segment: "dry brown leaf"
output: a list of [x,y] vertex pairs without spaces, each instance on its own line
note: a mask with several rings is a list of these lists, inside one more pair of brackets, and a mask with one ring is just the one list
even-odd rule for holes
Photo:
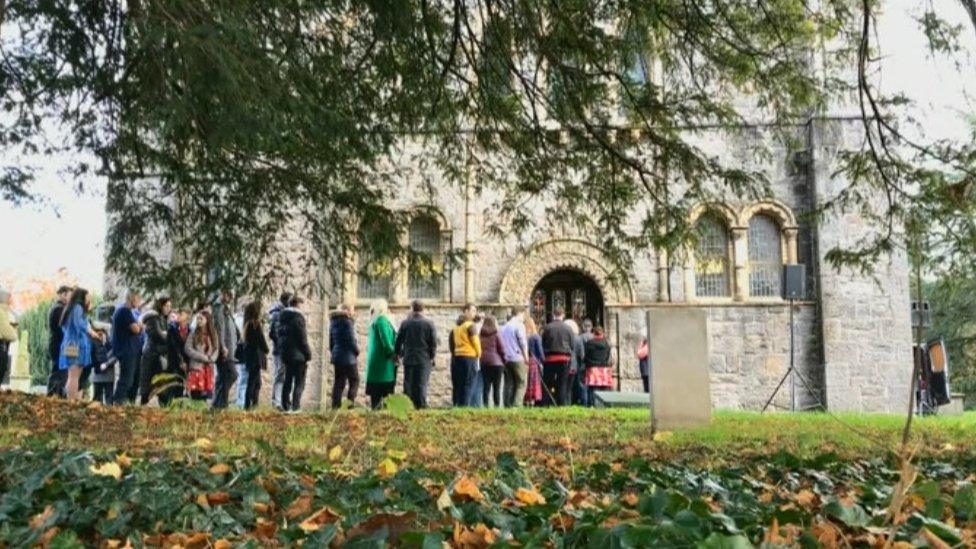
[[526,505],[536,505],[545,504],[545,498],[534,488],[529,489],[521,487],[515,491],[515,496],[518,501]]
[[302,495],[297,498],[289,505],[285,511],[286,518],[291,519],[295,519],[302,516],[308,515],[312,510],[312,497],[308,495]]
[[227,504],[231,501],[230,495],[226,492],[215,492],[206,495],[207,502],[211,506],[215,506]]
[[811,526],[811,532],[813,535],[822,546],[828,549],[838,547],[840,537],[840,533],[836,526],[828,522],[817,522]]
[[210,542],[209,541],[210,537],[208,533],[200,532],[189,534],[183,541],[183,546],[189,549],[200,549],[209,546]]
[[816,494],[810,490],[806,489],[802,489],[796,494],[795,499],[796,502],[803,507],[809,509],[815,506],[818,498]]
[[232,546],[228,540],[224,539],[218,539],[213,545],[213,549],[230,549]]
[[348,531],[348,538],[354,538],[370,534],[385,528],[389,533],[389,541],[395,546],[399,535],[411,528],[416,517],[416,512],[405,512],[403,513],[379,513],[371,516]]
[[342,519],[342,516],[337,513],[329,507],[324,507],[307,518],[299,524],[299,528],[306,532],[318,531],[323,525],[335,523]]
[[639,498],[635,493],[629,492],[622,497],[621,500],[625,505],[632,507],[636,507],[639,502]]
[[228,474],[231,470],[230,466],[225,463],[218,463],[211,466],[209,470],[212,474],[217,475],[221,475]]
[[575,519],[573,516],[563,513],[559,513],[552,516],[550,522],[553,528],[562,532],[566,532],[572,529],[575,523]]
[[482,501],[484,496],[475,482],[471,480],[468,476],[462,475],[457,481],[454,486],[454,496],[460,500],[477,501]]
[[482,523],[477,524],[474,528],[469,529],[459,523],[455,523],[453,540],[456,547],[460,549],[482,549],[491,545],[497,541],[497,534]]
[[47,505],[44,510],[40,513],[33,516],[29,521],[28,526],[32,529],[39,529],[53,516],[54,512],[52,505]]
[[258,517],[255,529],[253,533],[254,537],[260,540],[271,540],[275,539],[278,527],[277,523]]

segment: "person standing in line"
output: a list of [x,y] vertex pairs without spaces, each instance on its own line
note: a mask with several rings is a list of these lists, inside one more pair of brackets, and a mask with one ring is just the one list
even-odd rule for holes
[[272,377],[272,406],[276,409],[281,410],[281,398],[285,374],[285,370],[281,357],[281,348],[278,340],[279,322],[280,313],[287,307],[292,295],[290,292],[282,292],[279,299],[268,312],[269,320],[269,338],[272,344],[272,360],[273,364]]
[[191,313],[188,309],[182,308],[173,315],[175,319],[169,322],[167,330],[167,368],[166,373],[176,376],[177,380],[170,389],[162,392],[159,396],[160,405],[167,406],[173,399],[184,397],[189,360],[185,352],[186,343],[190,333]]
[[504,356],[505,352],[495,318],[489,315],[485,317],[484,322],[479,334],[482,350],[480,362],[482,386],[482,397],[483,407],[491,407],[489,396],[493,402],[496,409],[502,407],[501,390],[502,379],[505,368]]
[[347,304],[339,304],[336,309],[330,315],[329,343],[330,347],[330,360],[334,368],[334,380],[331,395],[331,408],[336,411],[342,407],[342,396],[348,383],[347,398],[351,405],[355,405],[360,379],[358,368],[358,359],[360,352],[354,317],[354,308]]
[[112,399],[113,404],[121,405],[127,402],[132,402],[129,397],[132,385],[136,384],[137,362],[139,358],[138,349],[140,340],[139,335],[143,330],[143,326],[137,320],[135,314],[141,303],[141,298],[138,292],[130,289],[126,294],[125,300],[115,311],[112,317],[112,352],[119,362],[119,371],[114,393]]
[[65,397],[66,372],[60,371],[59,364],[60,358],[59,354],[63,335],[60,323],[63,311],[72,291],[71,287],[62,285],[58,288],[55,300],[48,314],[48,326],[49,330],[48,343],[48,354],[51,366],[47,387],[47,396]]
[[427,396],[429,380],[436,355],[437,344],[436,329],[433,322],[424,315],[424,303],[419,300],[414,300],[411,304],[411,313],[401,324],[395,341],[395,352],[404,367],[404,392],[408,395],[416,409],[424,409],[428,407]]
[[524,399],[526,404],[537,405],[543,399],[542,368],[546,357],[543,349],[541,337],[538,333],[535,321],[532,317],[526,317],[525,322],[529,360],[527,371],[527,381],[526,394]]
[[102,338],[91,338],[91,354],[89,362],[90,374],[90,379],[93,389],[92,400],[103,404],[109,404],[115,379],[115,362],[111,355],[110,347],[111,343],[109,334],[110,323],[96,321],[91,322],[92,327]]
[[91,296],[85,288],[75,288],[62,314],[61,325],[64,335],[60,352],[59,368],[67,372],[66,390],[68,399],[73,400],[78,400],[82,397],[78,387],[82,370],[91,361],[91,339],[98,339],[104,343],[104,334],[99,334],[92,328],[87,316],[91,308]]
[[588,392],[584,382],[585,367],[583,369],[583,358],[585,343],[593,337],[593,323],[591,319],[586,318],[582,321],[581,332],[576,340],[578,344],[574,346],[576,351],[574,357],[576,365],[575,372],[571,380],[573,404],[578,404],[584,407],[588,405]]
[[141,320],[144,327],[145,338],[142,350],[140,373],[140,405],[147,405],[152,394],[153,378],[167,370],[168,350],[167,342],[168,334],[168,318],[171,311],[171,300],[167,297],[158,297],[152,307],[142,315]]
[[244,363],[247,373],[247,381],[243,408],[249,410],[258,405],[262,371],[267,369],[267,357],[269,353],[269,347],[263,331],[263,324],[261,318],[262,311],[261,302],[254,300],[244,308],[244,328],[243,332],[244,346]]
[[187,390],[192,400],[205,401],[213,396],[215,385],[215,363],[219,358],[221,349],[218,335],[210,311],[202,310],[194,318],[192,331],[186,341],[183,349],[188,361]]
[[281,358],[285,368],[285,376],[282,389],[282,410],[286,412],[296,412],[300,410],[302,394],[304,390],[308,362],[312,359],[311,349],[308,342],[306,319],[300,308],[304,302],[301,297],[294,295],[289,300],[289,306],[280,313],[278,321],[279,323],[278,340],[281,347]]
[[18,336],[11,313],[12,296],[10,292],[0,288],[0,385],[2,385],[10,369],[11,359],[9,352],[10,345],[17,340]]
[[134,367],[134,371],[132,375],[132,382],[129,386],[127,397],[128,402],[132,403],[136,402],[140,389],[141,381],[142,350],[145,346],[146,336],[144,324],[142,322],[142,318],[148,308],[148,303],[140,301],[139,307],[133,310],[136,320],[142,328],[141,332],[136,336],[135,349],[135,357],[133,361]]
[[612,367],[613,363],[611,347],[605,337],[602,327],[596,326],[593,331],[593,336],[585,345],[585,353],[584,364],[585,370],[584,381],[588,390],[588,400],[589,406],[593,406],[595,399],[595,390],[611,390],[614,384]]
[[543,381],[544,385],[543,406],[564,406],[569,404],[568,392],[569,394],[568,374],[574,350],[574,335],[569,325],[564,320],[565,311],[560,306],[553,310],[553,319],[543,329],[541,335],[545,359],[543,366]]
[[472,392],[479,369],[479,361],[482,351],[478,328],[475,322],[477,315],[477,307],[473,304],[469,303],[464,306],[463,311],[449,337],[449,347],[452,358],[451,370],[452,390],[452,404],[457,407],[468,407],[474,404],[471,398]]
[[216,367],[216,383],[212,408],[217,409],[223,409],[228,406],[230,393],[237,379],[237,374],[234,355],[237,348],[239,333],[233,314],[233,294],[229,291],[222,291],[217,301],[212,305],[214,324],[219,339],[220,353]]
[[525,396],[529,361],[526,330],[525,325],[525,308],[520,306],[514,309],[511,317],[502,328],[499,335],[503,350],[504,368],[504,407],[522,407]]
[[643,390],[645,393],[649,393],[649,370],[650,366],[648,341],[646,337],[643,337],[636,353],[638,361],[638,368],[642,380]]
[[571,330],[573,334],[573,350],[568,371],[567,384],[567,394],[568,404],[580,404],[585,406],[585,390],[581,391],[577,391],[576,383],[577,379],[581,379],[583,367],[584,351],[584,344],[580,328],[574,319],[566,319],[565,323]]
[[371,323],[369,329],[367,343],[366,392],[370,398],[372,410],[379,409],[386,397],[394,392],[396,379],[395,349],[396,333],[388,311],[388,303],[384,300],[380,299],[373,302],[371,306]]

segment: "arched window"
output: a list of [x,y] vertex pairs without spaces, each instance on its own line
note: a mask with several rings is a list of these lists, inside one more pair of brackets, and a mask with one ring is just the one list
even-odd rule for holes
[[782,256],[781,233],[778,223],[772,218],[766,215],[759,214],[752,217],[749,221],[748,231],[749,275],[750,295],[756,297],[781,297],[782,271],[783,267]]
[[441,255],[441,245],[440,226],[437,220],[427,214],[414,218],[409,227],[410,267],[408,276],[409,282],[409,297],[413,299],[419,298],[426,299],[440,299],[442,295],[443,267]]
[[696,295],[702,297],[728,297],[730,293],[730,242],[728,230],[724,223],[714,216],[706,214],[697,221],[696,228],[698,238],[696,247],[695,266],[695,287]]
[[358,260],[357,269],[357,297],[362,300],[373,299],[390,299],[391,289],[393,262],[390,257],[384,257],[380,250],[393,250],[395,245],[395,234],[385,234],[373,226],[364,223],[361,233],[361,241],[362,245],[357,255]]

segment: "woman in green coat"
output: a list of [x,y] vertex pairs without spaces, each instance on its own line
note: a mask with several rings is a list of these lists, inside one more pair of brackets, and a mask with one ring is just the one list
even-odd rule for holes
[[394,392],[396,376],[395,353],[395,345],[396,333],[388,311],[388,303],[384,300],[378,300],[373,302],[370,310],[372,319],[368,333],[366,376],[366,392],[370,397],[372,409],[378,409],[382,404],[383,399]]

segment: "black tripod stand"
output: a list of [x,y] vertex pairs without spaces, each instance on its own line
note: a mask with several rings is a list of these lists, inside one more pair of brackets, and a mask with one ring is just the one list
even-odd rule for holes
[[796,380],[799,379],[810,395],[816,395],[806,379],[795,367],[795,333],[794,310],[795,298],[789,297],[789,304],[790,344],[790,364],[788,369],[761,410],[764,412],[769,408],[773,400],[788,378],[790,379],[790,411],[796,411]]

